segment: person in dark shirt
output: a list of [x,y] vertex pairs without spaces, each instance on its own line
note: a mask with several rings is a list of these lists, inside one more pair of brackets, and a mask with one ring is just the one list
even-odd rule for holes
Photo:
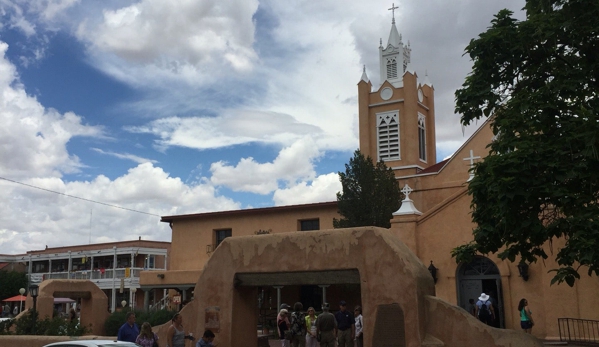
[[353,347],[353,343],[355,335],[355,319],[352,313],[346,310],[347,303],[344,301],[340,301],[340,311],[336,312],[335,316],[337,323],[337,329],[338,347]]
[[320,347],[334,347],[335,345],[337,322],[333,314],[329,312],[329,304],[325,302],[322,304],[322,308],[323,312],[318,316],[315,324],[317,329],[317,339],[320,344]]
[[140,332],[138,327],[135,323],[136,318],[134,312],[128,312],[126,316],[126,322],[120,327],[118,331],[117,340],[121,341],[125,341],[135,343],[136,340]]

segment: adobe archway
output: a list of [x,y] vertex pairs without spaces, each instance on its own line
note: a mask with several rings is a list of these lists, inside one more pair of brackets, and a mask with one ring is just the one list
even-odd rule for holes
[[361,285],[361,301],[365,315],[365,346],[371,346],[378,305],[397,304],[403,309],[406,335],[405,346],[420,346],[426,334],[425,295],[434,295],[434,284],[429,272],[407,247],[385,229],[375,228],[350,229],[309,232],[296,232],[227,238],[215,251],[204,268],[195,289],[196,298],[182,310],[185,325],[200,334],[206,326],[205,311],[218,307],[219,324],[218,343],[225,346],[237,346],[248,345],[248,337],[256,335],[257,315],[256,298],[258,293],[257,288],[265,274],[278,274],[278,280],[292,280],[293,275],[281,276],[282,272],[288,274],[311,272],[326,276],[346,276],[343,283],[358,281]]
[[[101,336],[105,334],[104,324],[109,315],[108,308],[108,298],[104,292],[93,282],[86,280],[65,280],[55,279],[43,281],[39,287],[39,292],[36,305],[40,318],[52,317],[55,297],[66,297],[74,299],[81,299],[80,325],[92,328],[90,334]],[[33,307],[33,299],[29,295],[26,301],[27,307]]]
[[[359,282],[364,319],[364,347],[381,346],[414,347],[443,345],[449,347],[469,345],[492,346],[543,346],[534,336],[519,332],[496,329],[488,327],[463,310],[434,297],[435,291],[433,279],[424,264],[396,237],[386,229],[371,227],[285,233],[226,238],[219,246],[206,264],[195,288],[196,298],[181,311],[186,330],[200,335],[206,327],[218,329],[216,340],[220,346],[257,346],[257,339],[252,344],[252,336],[256,336],[258,311],[257,303],[258,285],[280,281],[295,283],[297,274],[304,278],[312,277],[313,281],[322,282],[321,276],[341,276],[343,283]],[[156,328],[161,340],[166,341],[168,323]]]

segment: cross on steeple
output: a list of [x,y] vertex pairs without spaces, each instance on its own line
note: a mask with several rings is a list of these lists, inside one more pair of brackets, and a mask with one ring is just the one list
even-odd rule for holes
[[467,181],[467,182],[471,181],[474,177],[474,172],[473,174],[472,170],[474,166],[474,160],[482,158],[479,156],[474,156],[473,154],[473,150],[470,150],[470,157],[464,158],[462,159],[465,160],[469,160],[470,162],[469,178]]
[[396,8],[397,10],[399,7],[394,6],[394,3],[392,3],[392,7],[387,10],[389,10],[393,11],[392,12],[392,24],[395,24],[394,12]]

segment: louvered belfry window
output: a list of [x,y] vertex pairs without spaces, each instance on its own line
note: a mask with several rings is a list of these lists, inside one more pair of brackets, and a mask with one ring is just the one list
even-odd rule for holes
[[378,154],[379,160],[396,160],[400,159],[399,125],[398,111],[388,112],[377,114],[377,120]]
[[419,152],[419,158],[424,161],[426,161],[426,136],[425,119],[424,115],[420,114],[418,114],[418,130]]
[[387,70],[387,79],[392,79],[397,78],[397,63],[395,58],[391,58],[387,60],[387,66],[386,64]]

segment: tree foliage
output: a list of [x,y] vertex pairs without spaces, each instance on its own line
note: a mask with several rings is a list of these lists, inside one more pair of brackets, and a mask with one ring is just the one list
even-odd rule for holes
[[339,177],[342,184],[342,192],[337,192],[338,209],[342,219],[334,219],[333,224],[335,228],[341,228],[365,226],[375,226],[389,228],[393,212],[399,209],[401,193],[393,172],[382,160],[375,165],[371,157],[365,157],[360,151],[356,150],[353,157],[345,167],[345,173],[339,172]]
[[19,295],[19,289],[23,288],[27,289],[28,284],[27,277],[26,273],[14,271],[0,271],[0,300],[2,300],[14,296]]
[[472,197],[473,220],[476,224],[473,242],[454,249],[453,255],[460,261],[468,261],[476,253],[498,253],[499,258],[533,263],[539,258],[547,259],[549,253],[556,257],[558,268],[552,283],[565,281],[572,287],[582,267],[586,267],[588,274],[599,275],[599,116],[598,84],[599,67],[599,0],[526,0],[526,20],[515,20],[509,10],[502,10],[495,17],[487,31],[471,41],[465,51],[473,59],[473,70],[456,94],[456,112],[462,114],[461,122],[465,125],[488,115],[496,138],[489,146],[489,155],[474,168],[475,177],[469,185],[469,193]]

